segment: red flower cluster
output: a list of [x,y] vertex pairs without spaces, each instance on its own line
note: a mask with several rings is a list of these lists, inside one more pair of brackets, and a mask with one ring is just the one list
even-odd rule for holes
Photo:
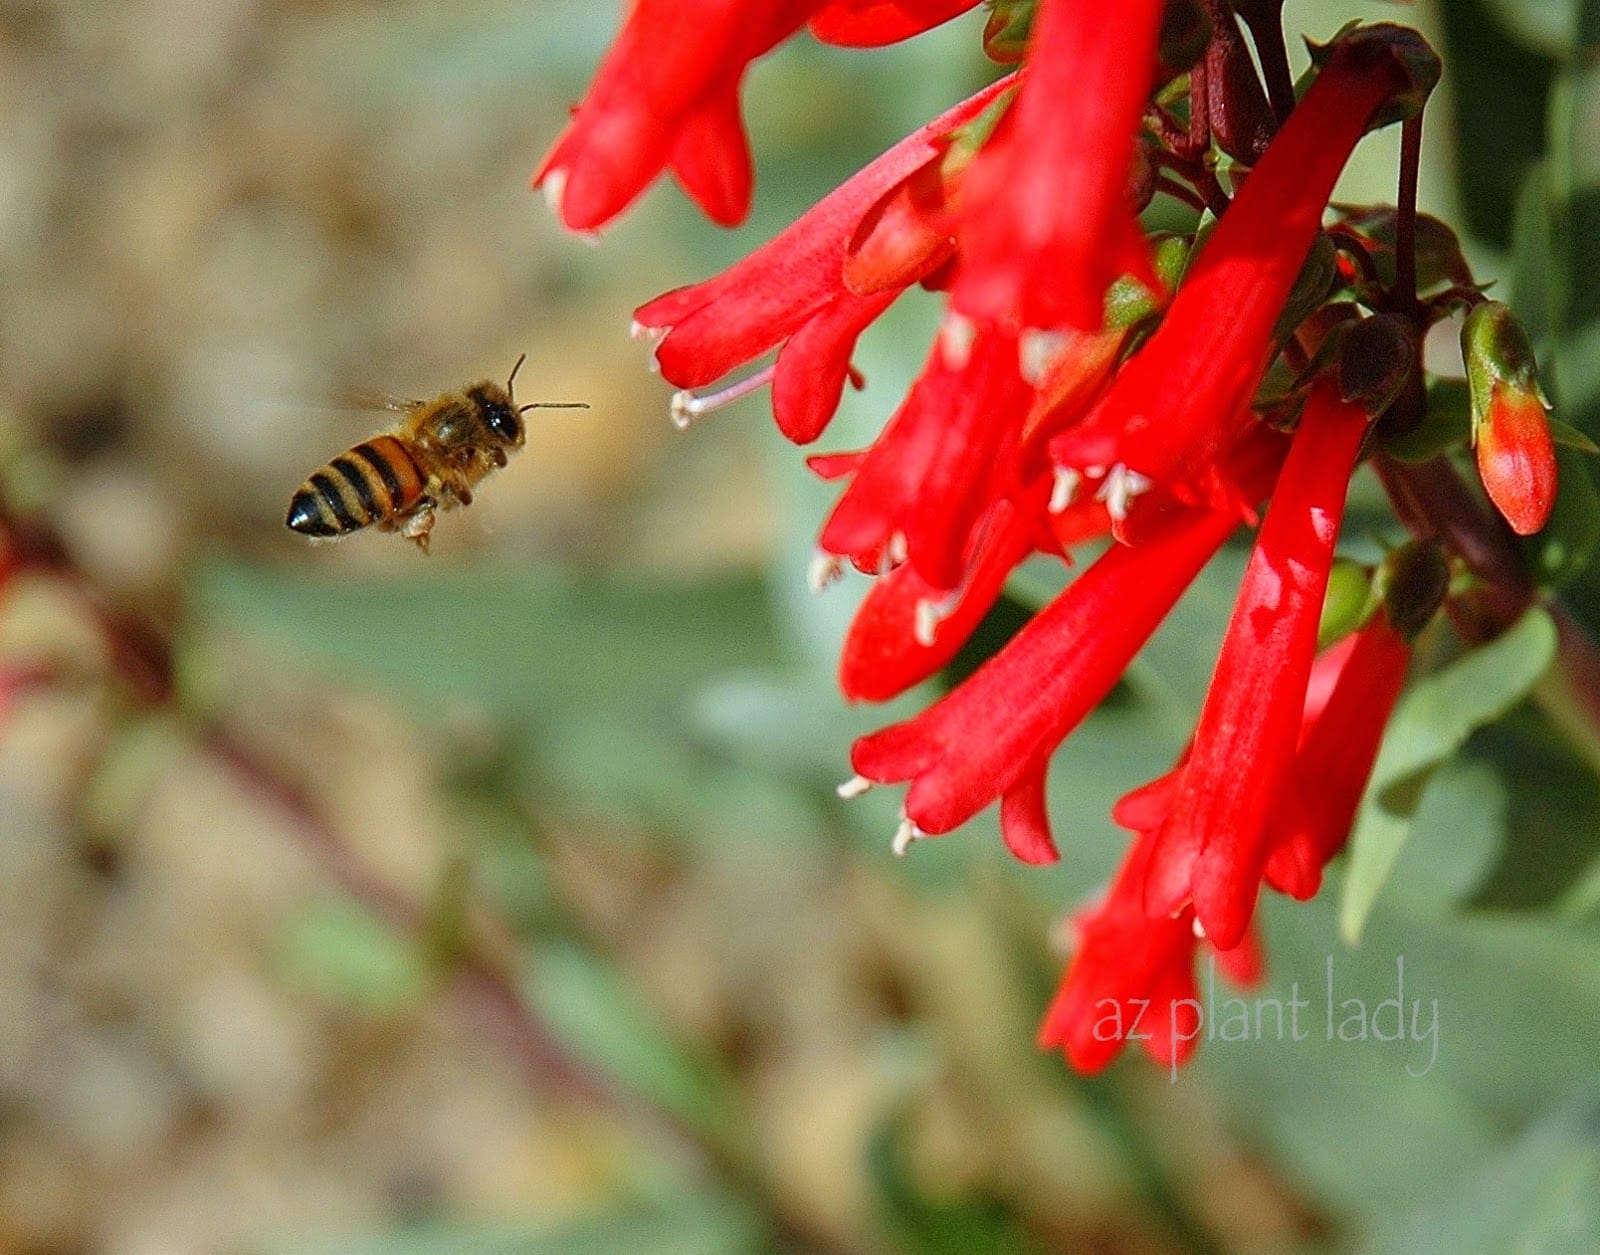
[[[1262,967],[1249,929],[1261,884],[1306,899],[1344,842],[1410,659],[1409,640],[1440,605],[1442,586],[1420,614],[1394,615],[1380,596],[1319,654],[1319,629],[1348,484],[1376,420],[1414,378],[1416,325],[1399,336],[1401,367],[1375,379],[1368,354],[1348,352],[1360,329],[1420,308],[1415,293],[1363,288],[1319,236],[1336,177],[1367,130],[1418,113],[1439,67],[1415,33],[1389,24],[1348,30],[1316,53],[1316,78],[1285,118],[1271,116],[1229,6],[1206,6],[1222,27],[1188,57],[1163,46],[1160,0],[1105,5],[997,0],[989,30],[1030,27],[1021,66],[886,151],[773,239],[723,274],[654,299],[637,310],[635,333],[650,338],[680,422],[768,384],[779,428],[801,444],[822,434],[839,403],[858,336],[910,287],[947,293],[948,310],[920,377],[867,450],[811,458],[816,473],[846,483],[820,534],[819,583],[849,563],[876,579],[845,641],[840,679],[846,696],[881,701],[948,663],[1024,558],[1099,538],[1110,545],[990,660],[918,716],[858,740],[846,797],[878,783],[909,782],[896,847],[954,829],[994,802],[1009,850],[1028,863],[1057,857],[1045,803],[1048,762],[1065,737],[1089,715],[1219,547],[1266,508],[1206,700],[1185,755],[1169,775],[1126,796],[1114,817],[1137,836],[1104,900],[1078,917],[1078,948],[1041,1035],[1085,1071],[1105,1065],[1127,1040],[1134,1002],[1156,1008],[1146,1046],[1158,1060],[1180,1062],[1194,1040],[1179,1011],[1195,1002],[1194,957],[1203,941],[1231,974],[1248,980]],[[716,221],[742,217],[751,182],[736,93],[747,64],[806,23],[823,40],[869,45],[906,37],[973,7],[970,3],[702,0],[690,7],[638,0],[590,93],[538,175],[570,228],[598,228],[668,166]],[[1137,215],[1158,189],[1216,215],[1215,226],[1182,239],[1147,238]],[[774,360],[709,394],[701,390],[774,349]],[[1479,455],[1490,457],[1515,414],[1483,429]],[[1212,145],[1243,161],[1220,181]],[[1348,223],[1341,248],[1361,247]]]

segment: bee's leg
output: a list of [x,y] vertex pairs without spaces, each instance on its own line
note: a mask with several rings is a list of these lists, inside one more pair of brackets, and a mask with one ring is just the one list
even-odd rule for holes
[[507,464],[507,455],[504,449],[497,445],[493,449],[491,455],[496,466],[503,469]]
[[418,505],[397,527],[401,535],[415,542],[424,553],[428,552],[430,534],[435,522],[434,503],[425,497]]
[[469,507],[474,497],[465,474],[451,473],[440,475],[437,480],[437,496],[446,508],[456,505]]

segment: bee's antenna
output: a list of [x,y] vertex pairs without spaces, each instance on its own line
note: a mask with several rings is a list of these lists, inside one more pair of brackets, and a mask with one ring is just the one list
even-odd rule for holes
[[514,394],[514,381],[521,367],[526,359],[527,355],[524,351],[518,358],[511,371],[507,381],[506,389],[509,394]]
[[591,408],[587,403],[560,403],[539,402],[525,404],[518,407],[518,412],[523,413],[536,408]]

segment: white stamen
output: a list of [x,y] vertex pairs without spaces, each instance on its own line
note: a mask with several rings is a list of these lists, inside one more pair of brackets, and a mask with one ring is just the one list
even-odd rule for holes
[[958,370],[966,366],[976,334],[976,324],[970,318],[954,313],[948,313],[939,327],[938,340],[945,363],[952,369]]
[[653,346],[659,344],[671,330],[671,326],[648,326],[635,319],[630,321],[629,338],[636,342],[645,341]]
[[1057,465],[1054,469],[1054,476],[1051,494],[1048,505],[1048,511],[1052,514],[1059,514],[1066,510],[1075,500],[1083,479],[1083,473],[1075,468]]
[[908,539],[902,531],[896,531],[889,536],[885,549],[885,553],[891,565],[896,566],[904,563],[909,555]]
[[1019,335],[1019,372],[1024,382],[1036,388],[1043,380],[1068,346],[1069,338],[1067,332],[1028,328]]
[[736,382],[718,392],[700,396],[689,390],[681,390],[672,397],[670,408],[672,423],[680,430],[686,430],[704,415],[729,404],[771,382],[776,366],[769,366]]
[[1197,916],[1192,922],[1193,935],[1200,940],[1206,940],[1207,935],[1201,922]]
[[859,774],[836,786],[836,793],[839,798],[845,800],[850,800],[863,794],[873,787],[872,782]]
[[550,210],[559,218],[561,214],[562,204],[568,180],[568,170],[564,167],[558,167],[547,172],[542,183],[541,188],[546,203]]
[[925,648],[930,648],[935,644],[939,625],[953,614],[959,606],[968,582],[964,581],[962,586],[936,599],[921,599],[915,605],[913,634],[917,643]]
[[821,593],[831,584],[842,576],[843,570],[843,561],[836,555],[819,550],[813,557],[807,569],[807,585],[813,593]]
[[929,834],[924,832],[908,817],[903,817],[891,841],[892,852],[898,857],[904,857],[913,843],[926,838]]
[[1134,499],[1151,487],[1152,480],[1120,463],[1110,469],[1096,494],[1096,499],[1104,502],[1112,519],[1119,522],[1125,520]]

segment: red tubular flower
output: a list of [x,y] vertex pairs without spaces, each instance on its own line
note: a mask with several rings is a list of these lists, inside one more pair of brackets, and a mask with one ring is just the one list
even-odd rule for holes
[[738,86],[749,64],[796,31],[818,0],[637,0],[572,121],[535,174],[564,225],[575,231],[597,230],[628,206],[669,165],[694,200],[719,224],[736,225],[747,213],[752,183],[751,157],[739,110]]
[[978,526],[972,554],[960,587],[952,592],[935,588],[908,562],[879,577],[853,617],[841,654],[840,683],[843,693],[852,700],[885,701],[921,681],[950,661],[996,600],[1009,573],[1035,548],[1035,519],[1044,512],[1042,496],[1037,490],[1020,502],[1002,498]]
[[1031,394],[1019,376],[1015,341],[1007,335],[987,331],[953,350],[945,336],[937,341],[921,377],[872,447],[821,531],[818,544],[826,552],[856,559],[902,541],[909,563],[937,590],[959,588],[974,528],[1007,485],[1003,483]]
[[1123,670],[1196,575],[1238,525],[1236,516],[1192,508],[1179,513],[1145,543],[1136,547],[1116,546],[1087,567],[1078,578],[963,684],[915,718],[858,739],[852,748],[852,768],[864,778],[878,782],[911,781],[904,812],[921,833],[947,833],[997,799],[1015,799],[1001,823],[1012,846],[1037,851],[1046,846],[1039,838],[1044,774],[1050,754],[1113,687]]
[[1147,252],[1127,190],[1136,134],[1151,85],[1162,5],[1159,0],[1130,0],[1114,5],[1041,0],[1030,40],[1025,77],[1013,105],[967,173],[963,193],[960,269],[950,297],[955,311],[977,319],[1004,322],[1015,330],[1071,325],[1091,331],[1100,328],[1105,290],[1119,273],[1151,276]]
[[1313,897],[1320,887],[1324,867],[1344,845],[1381,743],[1383,731],[1398,699],[1410,659],[1410,647],[1381,609],[1362,630],[1318,658],[1312,672],[1311,691],[1327,687],[1315,710],[1308,695],[1306,717],[1285,803],[1268,836],[1271,851],[1265,866],[1266,881],[1276,889],[1302,901]]
[[900,41],[937,26],[975,7],[979,0],[836,0],[822,6],[810,19],[809,25],[813,35],[823,42],[851,47],[877,47]]
[[1341,400],[1334,386],[1323,383],[1309,397],[1247,569],[1189,753],[1177,781],[1169,813],[1160,833],[1146,888],[1151,914],[1172,915],[1191,900],[1206,934],[1225,950],[1240,941],[1253,911],[1270,839],[1269,819],[1281,798],[1293,760],[1315,650],[1317,629],[1349,481],[1370,417],[1362,406]]
[[1400,65],[1389,55],[1374,56],[1372,46],[1340,44],[1197,255],[1159,328],[1127,363],[1086,422],[1056,437],[1050,452],[1059,465],[1080,469],[1123,467],[1137,476],[1138,485],[1168,489],[1186,500],[1205,500],[1226,509],[1238,498],[1216,475],[1216,451],[1226,443],[1250,402],[1268,363],[1274,327],[1320,227],[1321,215],[1339,173],[1376,111],[1406,83]]
[[705,386],[780,344],[794,351],[780,354],[774,377],[775,411],[781,430],[800,443],[815,437],[832,414],[847,375],[849,355],[861,330],[898,295],[899,288],[860,297],[847,289],[842,278],[847,245],[868,209],[893,186],[938,154],[945,136],[974,117],[1011,83],[1003,78],[945,113],[874,160],[769,242],[716,277],[659,296],[635,312],[636,328],[661,337],[655,355],[663,376],[683,390]]
[[[1202,944],[1195,931],[1192,909],[1171,918],[1153,919],[1143,909],[1143,885],[1156,838],[1148,830],[1138,835],[1104,900],[1075,920],[1076,948],[1062,983],[1040,1027],[1040,1046],[1062,1050],[1073,1067],[1083,1073],[1096,1073],[1112,1061],[1128,1040],[1138,1040],[1154,1060],[1173,1069],[1188,1059],[1200,1034],[1203,1013],[1195,977],[1195,960]],[[1232,950],[1216,952],[1218,965],[1239,985],[1259,981],[1263,967],[1260,950],[1251,937]]]

